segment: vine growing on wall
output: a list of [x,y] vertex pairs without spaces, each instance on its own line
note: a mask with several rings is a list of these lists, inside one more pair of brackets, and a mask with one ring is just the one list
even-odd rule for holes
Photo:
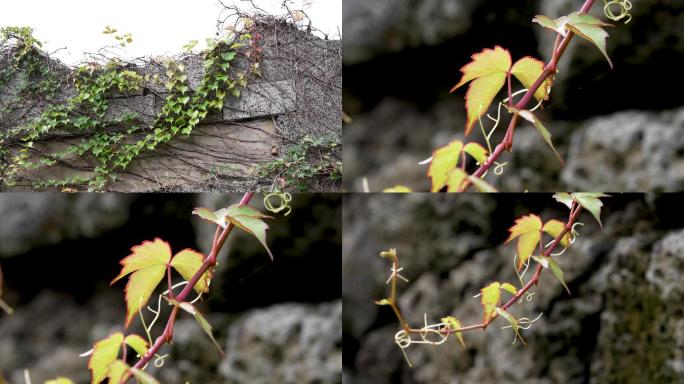
[[[613,65],[606,52],[607,27],[613,26],[587,13],[596,0],[585,0],[579,11],[554,19],[544,15],[537,15],[531,20],[556,35],[550,60],[546,63],[530,56],[521,58],[514,62],[509,51],[499,45],[471,55],[472,61],[461,68],[462,79],[451,89],[452,93],[469,83],[465,98],[466,115],[465,136],[469,136],[477,125],[480,129],[486,144],[455,140],[434,151],[431,157],[420,164],[428,164],[427,176],[431,179],[431,192],[463,192],[473,186],[479,191],[487,193],[496,190],[483,179],[491,168],[496,176],[503,173],[507,163],[499,161],[504,152],[512,151],[516,126],[523,120],[534,126],[545,143],[554,153],[563,166],[563,159],[553,145],[551,133],[534,112],[549,100],[558,64],[573,37],[579,36],[595,46],[606,59],[611,69]],[[630,11],[632,6],[628,0],[604,0],[604,15],[611,20],[628,23],[631,19]],[[502,141],[494,147],[491,138],[502,121],[502,107],[511,117]],[[493,101],[502,89],[506,89],[507,97],[495,104],[496,113],[488,114]],[[408,192],[409,188],[400,185],[385,190],[385,192]],[[514,92],[514,78],[523,88]],[[472,158],[475,167],[470,170],[468,158]],[[494,125],[490,128],[484,127],[489,120]],[[534,99],[537,103],[531,108],[527,107]]]
[[[514,334],[513,343],[519,340],[524,344],[522,330],[528,329],[541,315],[534,318],[525,316],[517,318],[512,315],[509,310],[512,306],[533,300],[534,293],[530,291],[538,285],[541,273],[545,270],[550,270],[570,295],[570,291],[565,282],[564,274],[557,260],[576,240],[580,233],[575,228],[582,224],[578,220],[580,213],[584,210],[588,211],[602,227],[600,218],[602,203],[600,199],[609,196],[602,193],[557,193],[552,197],[570,210],[565,222],[555,219],[544,222],[538,215],[530,214],[518,218],[510,229],[506,244],[515,241],[514,266],[519,282],[514,283],[499,281],[492,282],[483,287],[475,297],[480,299],[483,311],[482,320],[473,324],[465,324],[453,316],[442,317],[439,323],[429,324],[426,313],[424,326],[415,327],[408,324],[397,303],[397,286],[400,281],[408,282],[400,273],[403,269],[400,265],[396,249],[381,252],[380,256],[389,260],[391,264],[390,275],[386,283],[390,285],[389,297],[376,301],[378,305],[391,307],[401,327],[395,335],[395,342],[400,348],[409,365],[411,364],[405,350],[414,344],[439,345],[445,343],[450,335],[454,335],[459,343],[465,348],[464,332],[485,329],[501,316],[508,324],[503,328],[511,328]],[[532,270],[532,276],[526,279],[526,275]]]
[[[125,171],[130,163],[146,151],[152,151],[180,135],[190,135],[193,129],[212,112],[221,110],[227,97],[239,97],[250,76],[259,75],[259,36],[246,31],[239,33],[233,31],[220,38],[208,39],[208,49],[203,53],[204,77],[195,89],[191,88],[185,66],[178,60],[168,59],[161,63],[163,74],[142,73],[141,68],[117,58],[104,58],[103,62],[91,62],[81,65],[69,74],[69,83],[74,89],[74,95],[61,103],[51,99],[40,115],[29,123],[7,129],[0,138],[3,149],[0,155],[4,160],[0,169],[0,182],[12,186],[27,173],[47,167],[66,164],[67,160],[81,159],[94,160],[96,165],[91,169],[84,165],[83,175],[32,182],[34,188],[87,186],[92,190],[103,190],[108,183],[116,180],[117,172]],[[13,56],[11,64],[0,72],[0,87],[6,87],[14,75],[24,78],[13,90],[17,97],[54,96],[60,89],[60,82],[55,74],[47,65],[49,61],[29,27],[0,29],[3,48],[11,44]],[[114,96],[144,93],[148,91],[163,99],[164,104],[151,124],[146,124],[138,113],[112,114],[110,102]],[[82,138],[77,143],[54,147],[47,142],[58,133]],[[130,34],[117,35],[117,30],[109,26],[102,32],[112,36],[122,49],[133,41]],[[234,63],[239,54],[250,63],[247,69]],[[161,96],[150,89],[163,84],[168,94]],[[5,111],[0,111],[1,119],[7,116],[12,103],[6,103]],[[189,44],[184,47],[189,51],[195,46]],[[31,85],[35,79],[41,79],[36,85]],[[14,152],[10,147],[19,147]]]

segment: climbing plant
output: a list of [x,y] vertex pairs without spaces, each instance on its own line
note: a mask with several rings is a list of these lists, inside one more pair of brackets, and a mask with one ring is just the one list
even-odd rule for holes
[[[105,381],[111,384],[121,384],[133,379],[142,384],[159,383],[154,377],[145,371],[149,363],[161,368],[168,356],[158,353],[164,345],[173,342],[175,321],[179,316],[190,314],[223,356],[223,351],[213,335],[211,326],[195,304],[209,292],[220,252],[229,235],[236,228],[246,232],[262,244],[270,259],[274,258],[267,244],[266,234],[269,227],[265,220],[273,218],[248,205],[254,193],[245,193],[239,203],[214,211],[204,207],[196,208],[192,213],[216,226],[210,251],[207,255],[192,249],[184,249],[174,253],[170,243],[158,238],[133,246],[129,255],[120,261],[122,267],[120,273],[111,281],[111,285],[117,284],[120,280],[127,279],[124,294],[126,309],[122,330],[95,342],[93,348],[81,356],[88,358],[88,368],[91,372],[91,384],[97,384]],[[269,194],[264,197],[264,206],[273,213],[283,212],[287,215],[291,211],[289,194]],[[162,333],[155,338],[152,334],[154,326],[163,313],[168,311],[168,319]],[[140,335],[126,331],[138,318],[145,333]],[[46,383],[63,384],[73,384],[71,380],[61,377]],[[165,288],[155,299],[151,299],[160,284],[165,281]],[[165,312],[163,302],[172,308]]]
[[[499,316],[509,324],[503,328],[511,328],[514,333],[513,343],[519,340],[524,344],[522,330],[528,329],[542,314],[533,319],[529,317],[514,317],[509,310],[512,306],[533,300],[534,293],[530,291],[538,285],[541,273],[545,270],[550,270],[570,295],[570,291],[565,282],[564,274],[556,259],[577,240],[579,233],[575,228],[583,223],[578,221],[581,212],[586,209],[602,227],[600,216],[602,204],[601,198],[608,197],[602,193],[557,193],[553,197],[569,209],[568,217],[565,222],[555,219],[544,222],[538,215],[530,214],[518,218],[510,228],[507,243],[515,242],[513,262],[519,281],[515,283],[500,281],[491,282],[481,289],[476,297],[480,300],[483,312],[481,321],[467,325],[452,316],[442,317],[440,323],[428,324],[426,313],[424,326],[416,328],[408,323],[397,303],[397,286],[399,281],[409,281],[400,274],[402,270],[396,248],[381,252],[380,256],[389,260],[391,264],[390,276],[386,283],[390,285],[389,297],[376,301],[378,305],[391,307],[398,320],[401,328],[395,335],[395,342],[400,348],[409,365],[411,364],[405,350],[414,344],[424,344],[439,345],[445,343],[450,335],[454,335],[459,343],[465,348],[464,332],[476,330],[486,330]],[[524,277],[530,269],[534,270],[530,278]]]
[[[469,83],[465,98],[466,117],[465,136],[469,136],[477,124],[482,133],[486,146],[476,142],[466,142],[455,140],[434,151],[431,157],[420,164],[428,164],[427,176],[431,179],[431,191],[463,192],[474,186],[478,191],[487,192],[496,190],[483,179],[490,169],[497,175],[501,175],[507,163],[498,161],[505,151],[512,151],[515,130],[521,119],[531,123],[562,164],[563,160],[552,143],[552,135],[543,122],[533,112],[548,101],[559,61],[573,38],[579,36],[598,48],[612,69],[612,63],[606,52],[606,41],[608,34],[604,28],[613,26],[587,13],[596,0],[585,0],[579,11],[555,19],[542,15],[535,16],[532,20],[556,36],[550,60],[546,63],[533,57],[523,57],[514,62],[509,51],[499,45],[471,55],[472,61],[461,68],[462,78],[451,90],[452,94]],[[604,15],[612,21],[622,20],[626,23],[631,20],[630,10],[632,6],[628,0],[604,0]],[[502,120],[501,107],[512,116],[502,141],[493,148],[491,138]],[[508,96],[497,103],[495,117],[488,112],[494,100],[504,87]],[[408,187],[398,185],[384,192],[408,192]],[[492,128],[485,128],[484,117],[494,122]],[[514,91],[514,79],[521,85],[522,89]],[[538,102],[532,109],[527,106],[534,100]],[[469,169],[468,157],[472,158],[473,169]]]
[[[4,160],[0,166],[0,183],[12,186],[28,171],[64,164],[67,160],[82,159],[95,160],[93,169],[85,168],[85,176],[79,176],[30,182],[33,188],[87,186],[91,190],[101,190],[145,151],[151,151],[180,135],[189,135],[196,126],[212,112],[221,110],[227,97],[239,97],[251,76],[259,74],[259,38],[246,30],[240,33],[231,32],[222,37],[207,40],[208,48],[203,54],[204,77],[196,88],[191,88],[184,63],[170,58],[161,63],[164,71],[161,75],[145,73],[139,67],[116,58],[105,58],[103,63],[91,62],[79,66],[69,74],[69,84],[73,84],[74,94],[62,103],[51,100],[39,116],[27,124],[7,128],[0,138],[2,147],[0,155]],[[24,78],[13,92],[19,98],[54,96],[60,89],[60,82],[54,72],[47,67],[49,60],[41,50],[41,43],[34,38],[30,28],[9,27],[0,30],[3,48],[12,43],[13,59],[0,73],[0,87],[6,87],[14,75]],[[141,93],[162,84],[166,89],[163,106],[151,124],[146,125],[138,113],[110,113],[112,96]],[[57,149],[44,144],[57,133],[82,137],[79,142]],[[122,49],[133,41],[130,34],[116,34],[117,30],[109,26],[102,32],[113,37]],[[239,55],[245,57],[249,64],[246,69],[238,69],[234,62]],[[5,118],[9,111],[1,111],[0,119]],[[34,79],[41,79],[36,85],[30,85]],[[193,44],[185,47],[189,52]],[[20,149],[11,151],[12,146]]]

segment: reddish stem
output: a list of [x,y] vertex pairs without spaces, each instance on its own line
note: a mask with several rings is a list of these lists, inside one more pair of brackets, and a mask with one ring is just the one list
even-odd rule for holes
[[[546,80],[550,76],[557,72],[557,64],[575,34],[572,32],[568,32],[559,45],[554,43],[559,48],[555,49],[549,62],[542,73],[514,107],[517,109],[525,109],[535,93]],[[518,121],[517,114],[514,114],[510,122],[503,140],[495,149],[485,162],[471,175],[475,177],[482,177],[505,151],[512,149],[513,137],[513,132]],[[586,13],[592,6],[595,0],[586,0],[578,13]],[[467,178],[462,186],[461,191],[467,190],[472,184]],[[513,102],[509,99],[509,103]]]
[[[215,235],[211,250],[199,269],[188,282],[184,289],[174,298],[179,302],[183,302],[191,292],[203,274],[210,268],[216,265],[216,258],[227,238],[233,229],[233,225],[229,223],[218,237]],[[141,370],[161,348],[164,344],[172,342],[173,336],[173,330],[176,318],[178,314],[178,307],[174,306],[163,332],[155,341],[144,356],[132,367]],[[246,192],[243,196],[239,204],[243,205],[249,203],[253,195],[253,192]],[[217,233],[221,230],[219,226]]]

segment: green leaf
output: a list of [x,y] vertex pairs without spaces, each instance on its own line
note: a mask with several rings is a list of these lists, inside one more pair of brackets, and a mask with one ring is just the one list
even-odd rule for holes
[[613,65],[609,57],[606,52],[606,38],[608,37],[608,33],[600,27],[603,26],[610,26],[610,24],[606,24],[597,19],[592,16],[584,14],[576,14],[568,16],[568,22],[565,27],[579,36],[589,41],[595,45],[607,60],[612,69]]
[[117,360],[112,363],[109,366],[107,377],[109,379],[108,384],[116,384],[120,383],[125,382],[125,379],[129,376],[128,372],[130,368],[126,363],[120,360]]
[[119,351],[124,339],[123,333],[117,332],[95,344],[93,351],[88,363],[88,369],[92,371],[92,379],[91,384],[98,384],[106,378],[109,367],[118,357]]
[[193,209],[192,214],[197,215],[206,220],[214,222],[224,228],[225,228],[226,224],[225,217],[225,213],[222,217],[218,217],[215,212],[213,212],[207,208],[201,207]]
[[[542,230],[554,238],[554,239],[559,236],[561,232],[565,229],[565,224],[558,220],[553,219],[546,222],[543,227]],[[561,238],[560,244],[564,247],[569,246],[570,242],[570,230]]]
[[564,162],[562,158],[553,145],[550,133],[540,120],[529,111],[527,110],[522,110],[517,113],[526,120],[533,123],[542,137],[546,143],[553,151],[562,165],[564,166]]
[[461,168],[455,168],[451,171],[450,171],[447,177],[447,192],[459,192],[462,186],[465,179],[469,177]]
[[199,325],[210,338],[217,348],[223,357],[224,353],[223,350],[215,339],[212,332],[212,327],[202,315],[192,304],[185,302],[178,304],[182,309],[194,316]]
[[598,192],[593,193],[576,193],[572,194],[573,199],[584,208],[588,210],[592,214],[602,228],[600,217],[601,208],[603,204],[599,198],[602,197],[608,197],[608,195]]
[[[448,316],[441,319],[441,322],[447,324],[447,328],[453,330],[461,329],[462,327],[462,323],[457,319],[451,316]],[[462,333],[461,331],[455,333],[456,336],[458,340],[464,349],[465,349],[465,345]]]
[[494,98],[504,85],[508,72],[511,66],[511,57],[508,51],[499,46],[495,46],[494,49],[486,49],[471,56],[472,61],[460,69],[463,75],[459,83],[450,90],[452,92],[472,80],[466,95],[466,101],[467,119],[465,129],[466,137],[471,131],[473,126],[478,119],[486,113]]
[[518,258],[517,266],[518,270],[522,269],[524,263],[528,260],[530,256],[535,250],[538,244],[541,239],[542,221],[537,215],[531,214],[517,219],[514,225],[509,229],[510,235],[506,242],[507,243],[518,237],[516,249]]
[[509,283],[502,283],[501,286],[501,288],[505,290],[515,296],[516,295],[518,290],[517,289],[513,284]]
[[487,322],[493,317],[496,312],[495,308],[497,307],[500,301],[500,284],[497,282],[493,282],[486,287],[481,289],[481,303],[483,307],[484,313],[483,318],[483,322]]
[[552,19],[547,16],[543,15],[536,15],[532,20],[532,21],[541,25],[542,26],[560,34],[564,37],[566,34],[564,23],[560,26],[557,21]]
[[264,246],[273,261],[273,256],[266,242],[266,230],[270,227],[261,219],[272,218],[271,216],[264,215],[260,212],[247,205],[234,204],[228,207],[225,212],[227,219],[234,225],[252,235]]
[[141,244],[131,248],[132,253],[120,262],[123,266],[121,273],[110,283],[112,284],[132,272],[125,289],[125,294],[127,306],[127,314],[125,324],[126,328],[138,312],[147,302],[152,293],[164,276],[166,270],[166,266],[169,262],[171,258],[171,249],[168,243],[156,237],[153,242],[145,241]]
[[560,192],[562,193],[557,193],[553,195],[553,198],[557,201],[567,206],[569,209],[572,208],[572,204],[573,200],[569,193],[565,192]]
[[[191,249],[185,249],[176,254],[171,261],[170,265],[188,282],[197,272],[203,264],[205,257],[203,254]],[[205,293],[209,291],[209,283],[212,275],[209,269],[208,269],[197,282],[194,288],[198,293]]]
[[523,344],[525,344],[525,342],[521,335],[520,336],[519,330],[520,328],[517,320],[509,313],[501,308],[497,307],[495,309],[497,314],[504,318],[505,319],[509,322],[516,335],[520,339]]
[[[517,78],[522,83],[525,88],[530,89],[536,80],[542,75],[545,65],[542,61],[533,58],[529,56],[522,58],[515,63],[511,69],[511,74]],[[550,88],[552,84],[552,79],[549,75],[545,80],[543,84],[538,88],[534,95],[535,98],[539,101],[548,100]]]
[[471,142],[464,145],[463,151],[473,157],[480,165],[485,163],[488,155],[486,150],[483,146],[478,143]]
[[130,368],[130,372],[140,384],[159,384],[159,382],[153,377],[147,373],[141,370],[134,368]]
[[483,179],[473,176],[467,176],[470,181],[475,187],[479,192],[488,193],[495,193],[498,191]]
[[[51,380],[46,381],[44,384],[75,384],[70,379],[63,377],[59,377],[59,378]],[[0,377],[0,383],[4,383],[1,376]]]
[[385,193],[411,193],[412,191],[411,189],[405,186],[401,185],[397,185],[395,186],[390,188],[386,188],[382,191]]
[[535,260],[546,269],[551,269],[556,278],[560,281],[568,293],[570,295],[570,291],[566,284],[564,280],[564,273],[554,259],[550,257],[537,256],[533,256],[534,261]]
[[185,105],[190,101],[190,97],[189,96],[186,96],[182,97],[178,99],[181,103]]
[[147,353],[148,349],[148,345],[147,341],[140,336],[135,334],[131,334],[125,337],[124,342],[136,351],[139,356],[143,356]]
[[456,139],[445,146],[438,149],[433,152],[433,156],[427,174],[431,179],[432,183],[431,192],[437,192],[447,185],[447,180],[449,172],[457,166],[463,147],[463,143]]

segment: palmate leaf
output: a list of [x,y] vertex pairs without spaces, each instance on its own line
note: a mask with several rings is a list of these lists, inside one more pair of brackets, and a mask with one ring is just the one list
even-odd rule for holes
[[92,372],[92,379],[91,384],[98,384],[106,378],[110,366],[117,358],[122,344],[124,340],[124,336],[122,333],[118,332],[96,343],[88,363],[88,367]]
[[604,22],[588,14],[574,12],[567,16],[563,16],[553,20],[547,16],[541,15],[535,16],[532,21],[561,35],[566,37],[568,30],[572,32],[594,44],[604,56],[607,60],[611,68],[614,67],[606,52],[606,40],[608,33],[601,27],[612,27],[612,25]]
[[573,200],[570,194],[566,192],[560,192],[562,193],[557,193],[553,195],[553,198],[560,203],[566,205],[569,209],[573,207],[572,206]]
[[[563,231],[565,227],[564,223],[558,220],[553,219],[546,222],[543,227],[542,230],[548,234],[555,239]],[[563,247],[569,246],[571,236],[569,231],[561,238],[560,243]]]
[[584,208],[588,210],[594,217],[601,227],[602,227],[600,216],[600,212],[603,205],[600,199],[602,197],[609,197],[609,195],[599,192],[589,192],[587,193],[574,193],[571,195],[574,200]]
[[432,183],[431,192],[437,192],[447,185],[448,173],[457,166],[463,147],[463,143],[456,139],[445,146],[438,149],[433,152],[433,157],[427,172],[428,177],[431,178]]
[[483,307],[483,322],[489,322],[496,312],[496,308],[500,301],[500,282],[494,282],[481,289],[481,303]]
[[[163,278],[166,272],[167,266],[170,265],[188,281],[197,272],[202,264],[204,257],[201,253],[188,249],[181,251],[172,258],[170,244],[156,237],[154,241],[146,241],[130,249],[132,253],[120,262],[123,267],[120,273],[111,283],[112,284],[131,273],[125,289],[125,296],[127,307],[125,326],[128,327],[140,309],[144,307],[152,294]],[[211,271],[206,271],[197,283],[194,288],[198,293],[207,292]]]
[[124,340],[124,342],[136,351],[139,356],[143,356],[147,353],[148,349],[148,343],[145,339],[138,335],[134,334],[129,334]]
[[[448,316],[441,319],[441,322],[446,324],[448,329],[453,330],[461,329],[462,327],[462,323],[457,319],[452,316]],[[458,340],[464,349],[465,349],[465,345],[463,337],[462,332],[458,331],[460,332],[455,332],[455,334]]]
[[[465,129],[466,135],[470,133],[474,124],[486,113],[492,102],[503,86],[509,73],[519,80],[528,90],[542,73],[544,68],[543,62],[530,57],[525,57],[519,60],[511,67],[512,61],[509,51],[497,45],[493,49],[486,49],[471,56],[472,61],[460,69],[463,75],[460,81],[450,90],[453,92],[460,87],[471,81],[466,96],[466,103],[467,117]],[[534,96],[538,101],[547,100],[552,82],[550,76],[535,92]]]
[[524,216],[516,220],[514,225],[509,229],[510,235],[506,242],[507,244],[514,239],[518,238],[516,248],[516,252],[518,257],[517,268],[520,270],[535,250],[541,238],[542,222],[538,215],[530,214],[531,215]]
[[129,371],[130,367],[126,363],[121,360],[117,360],[109,365],[109,369],[107,373],[108,382],[109,384],[120,383],[125,382],[125,379],[129,377]]

